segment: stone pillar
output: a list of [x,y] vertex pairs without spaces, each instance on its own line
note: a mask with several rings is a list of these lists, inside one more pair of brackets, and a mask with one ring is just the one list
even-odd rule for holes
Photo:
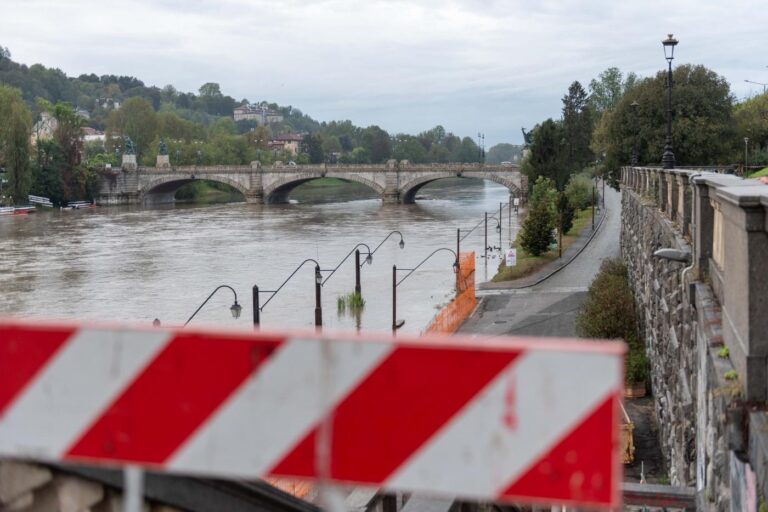
[[768,257],[768,227],[765,222],[768,211],[768,188],[763,185],[720,187],[715,193],[713,199],[722,210],[722,285],[723,339],[729,350],[731,359],[737,369],[744,393],[746,402],[764,402],[768,396],[768,316]]
[[122,168],[125,170],[136,170],[138,166],[137,165],[137,160],[135,154],[123,154],[122,159]]
[[385,190],[382,199],[383,203],[388,204],[396,204],[400,202],[399,191],[399,167],[397,161],[393,159],[387,160],[387,168],[385,176]]
[[690,182],[690,177],[692,173],[678,173],[676,177],[678,194],[677,203],[677,212],[676,217],[680,225],[682,233],[686,236],[691,236],[690,227],[692,211],[692,203],[691,198],[692,192]]
[[656,184],[657,182],[657,203],[659,207],[662,212],[669,213],[669,207],[667,201],[668,197],[667,188],[668,190],[667,179],[668,172],[659,170],[655,171],[657,175]]
[[262,167],[259,161],[252,161],[250,164],[249,189],[245,196],[246,202],[252,204],[264,204],[263,185],[263,172]]
[[170,168],[171,166],[170,162],[169,155],[165,154],[167,155],[158,154],[156,158],[156,167],[159,168]]
[[671,220],[673,221],[680,222],[677,214],[678,206],[678,195],[677,178],[680,174],[675,171],[666,173],[666,182],[667,196],[666,200],[668,208],[667,212]]
[[648,190],[647,184],[648,182],[647,169],[643,168],[639,170],[639,191],[640,195],[644,195]]

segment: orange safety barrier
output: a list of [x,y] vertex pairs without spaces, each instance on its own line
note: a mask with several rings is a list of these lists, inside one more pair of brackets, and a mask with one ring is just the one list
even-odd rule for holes
[[431,334],[450,334],[455,332],[472,312],[477,304],[475,292],[475,252],[459,254],[460,269],[457,275],[456,284],[457,296],[436,315],[424,332]]

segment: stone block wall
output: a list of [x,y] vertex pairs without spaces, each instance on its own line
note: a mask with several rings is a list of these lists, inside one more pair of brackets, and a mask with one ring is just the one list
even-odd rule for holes
[[[768,257],[768,188],[753,181],[705,171],[646,168],[625,168],[622,172],[622,222],[621,247],[635,294],[641,337],[646,345],[651,366],[651,382],[659,423],[659,440],[668,465],[672,485],[696,486],[699,510],[757,510],[768,494],[768,422],[766,398],[768,390]],[[663,248],[676,249],[683,262],[653,256],[655,251]]]

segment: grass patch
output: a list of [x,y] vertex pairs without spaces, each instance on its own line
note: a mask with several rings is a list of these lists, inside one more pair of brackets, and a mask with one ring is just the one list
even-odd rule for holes
[[[513,267],[507,267],[503,259],[500,265],[497,273],[492,279],[493,282],[509,281],[525,277],[534,273],[547,264],[558,259],[558,249],[551,250],[546,253],[539,256],[533,256],[529,254],[521,247],[516,239],[512,246],[517,248],[517,265]],[[563,236],[563,252],[565,252],[578,237],[585,228],[590,230],[592,217],[591,208],[578,211],[574,217],[573,226],[569,233]]]
[[766,167],[759,171],[753,173],[749,175],[749,178],[758,178],[768,176],[768,167]]
[[353,313],[362,310],[365,306],[365,301],[359,293],[355,292],[352,292],[348,294],[337,298],[337,308],[340,314],[349,309]]

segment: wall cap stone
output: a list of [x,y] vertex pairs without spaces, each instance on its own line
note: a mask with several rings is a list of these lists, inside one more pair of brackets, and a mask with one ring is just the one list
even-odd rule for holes
[[735,186],[730,186],[719,188],[716,192],[717,197],[722,199],[727,202],[740,207],[756,207],[760,206],[762,201],[768,199],[768,186],[761,184],[756,184],[753,182],[744,182],[743,184]]

